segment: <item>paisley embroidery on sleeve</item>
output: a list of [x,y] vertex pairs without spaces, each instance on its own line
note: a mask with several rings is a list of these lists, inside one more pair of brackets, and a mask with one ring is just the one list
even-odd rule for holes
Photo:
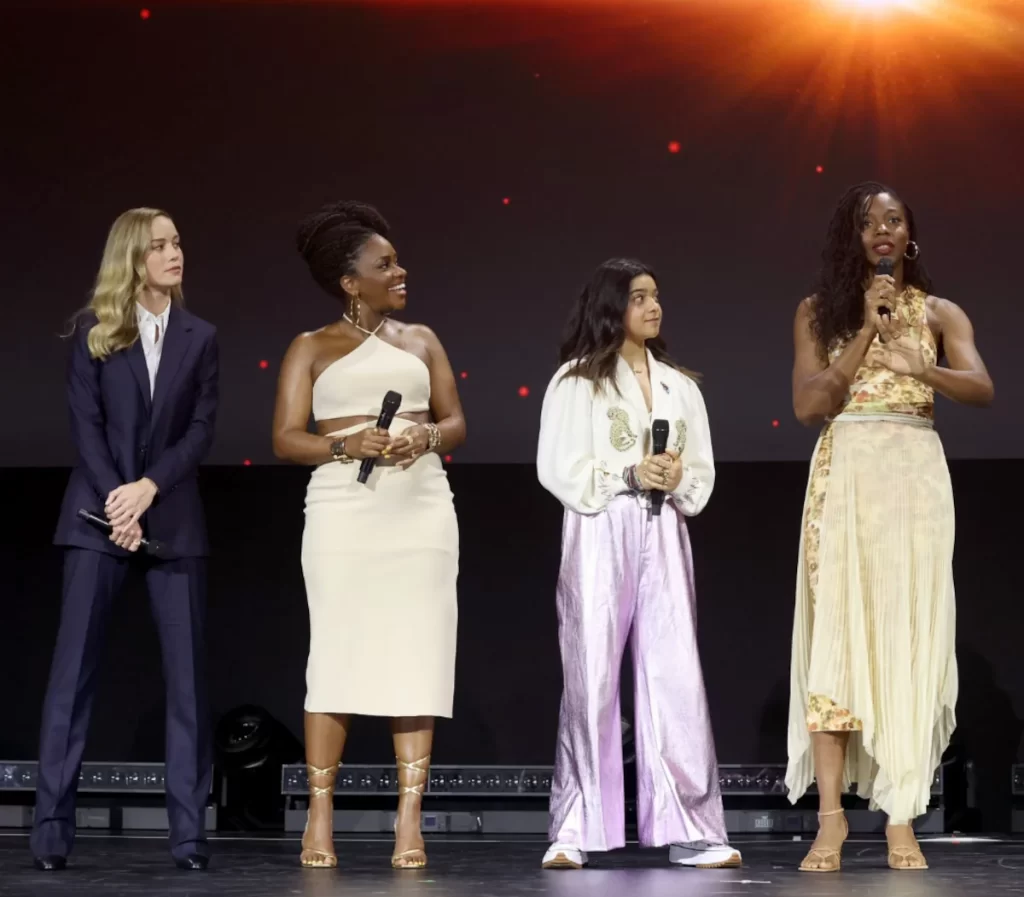
[[610,408],[607,414],[612,423],[610,429],[610,440],[612,447],[621,452],[627,451],[636,444],[637,436],[630,428],[630,422],[628,414],[620,408]]
[[675,445],[675,450],[680,456],[683,454],[686,443],[687,429],[687,425],[684,419],[678,419],[675,423],[676,434]]
[[597,486],[598,490],[607,501],[611,500],[623,491],[627,491],[626,487],[621,475],[612,471],[605,462],[601,461],[596,465],[597,479]]
[[702,488],[702,484],[699,477],[694,476],[686,488],[683,496],[684,506],[692,508],[696,507]]

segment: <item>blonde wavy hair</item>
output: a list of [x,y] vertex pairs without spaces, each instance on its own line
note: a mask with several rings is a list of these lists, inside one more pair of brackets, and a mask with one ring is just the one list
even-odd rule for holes
[[[137,208],[126,211],[117,218],[110,229],[90,301],[74,318],[72,329],[80,316],[90,312],[96,316],[97,323],[90,328],[86,339],[91,358],[104,360],[114,353],[131,347],[139,336],[135,304],[145,289],[147,281],[146,258],[150,250],[152,223],[158,217],[172,218],[166,211],[149,208]],[[172,303],[182,306],[183,299],[180,287],[174,287],[171,293]]]

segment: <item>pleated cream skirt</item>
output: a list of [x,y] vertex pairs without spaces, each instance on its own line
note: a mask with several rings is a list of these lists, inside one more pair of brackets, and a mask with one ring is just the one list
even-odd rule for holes
[[[433,453],[423,456],[405,471],[378,463],[366,484],[356,482],[360,464],[329,463],[314,470],[307,489],[302,557],[310,620],[310,648],[306,676],[305,711],[394,717],[415,716],[452,717],[457,623],[458,530],[452,495],[440,458]],[[410,423],[397,418],[390,429],[396,435]],[[363,428],[362,424],[337,433],[342,436]]]
[[803,795],[813,780],[808,704],[812,695],[847,711],[852,720],[844,781],[846,791],[856,782],[858,794],[889,815],[894,823],[906,822],[926,811],[933,777],[954,729],[958,684],[955,654],[955,606],[952,567],[954,540],[954,508],[950,480],[941,442],[928,421],[910,417],[841,415],[819,437],[808,487],[800,551],[792,655],[787,784],[792,802]]

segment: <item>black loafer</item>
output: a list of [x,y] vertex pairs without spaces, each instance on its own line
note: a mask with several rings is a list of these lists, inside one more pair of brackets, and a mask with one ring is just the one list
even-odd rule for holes
[[183,858],[175,859],[175,863],[178,868],[187,871],[206,871],[209,862],[209,858],[205,856],[195,854],[191,854]]
[[67,862],[66,857],[58,855],[35,856],[33,862],[35,868],[39,871],[51,872],[65,870]]

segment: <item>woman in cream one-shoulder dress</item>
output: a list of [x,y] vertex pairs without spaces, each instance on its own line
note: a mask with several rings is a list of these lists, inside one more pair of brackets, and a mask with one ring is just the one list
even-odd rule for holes
[[[322,868],[337,865],[332,840],[333,788],[352,714],[392,717],[398,771],[399,805],[393,866],[416,869],[426,864],[419,823],[420,801],[427,783],[434,719],[452,714],[457,622],[458,531],[452,496],[440,456],[463,442],[465,425],[450,364],[436,336],[426,327],[396,323],[387,316],[405,306],[406,275],[388,238],[388,225],[373,208],[357,203],[338,203],[305,220],[299,232],[299,248],[316,282],[346,303],[342,320],[294,339],[282,364],[274,426],[274,449],[279,457],[315,466],[307,490],[302,559],[310,619],[305,728],[311,806],[302,851],[302,865]],[[387,392],[399,393],[401,402],[387,431],[376,425]],[[365,458],[376,464],[364,484],[357,479]],[[318,433],[307,432],[311,413]]]

